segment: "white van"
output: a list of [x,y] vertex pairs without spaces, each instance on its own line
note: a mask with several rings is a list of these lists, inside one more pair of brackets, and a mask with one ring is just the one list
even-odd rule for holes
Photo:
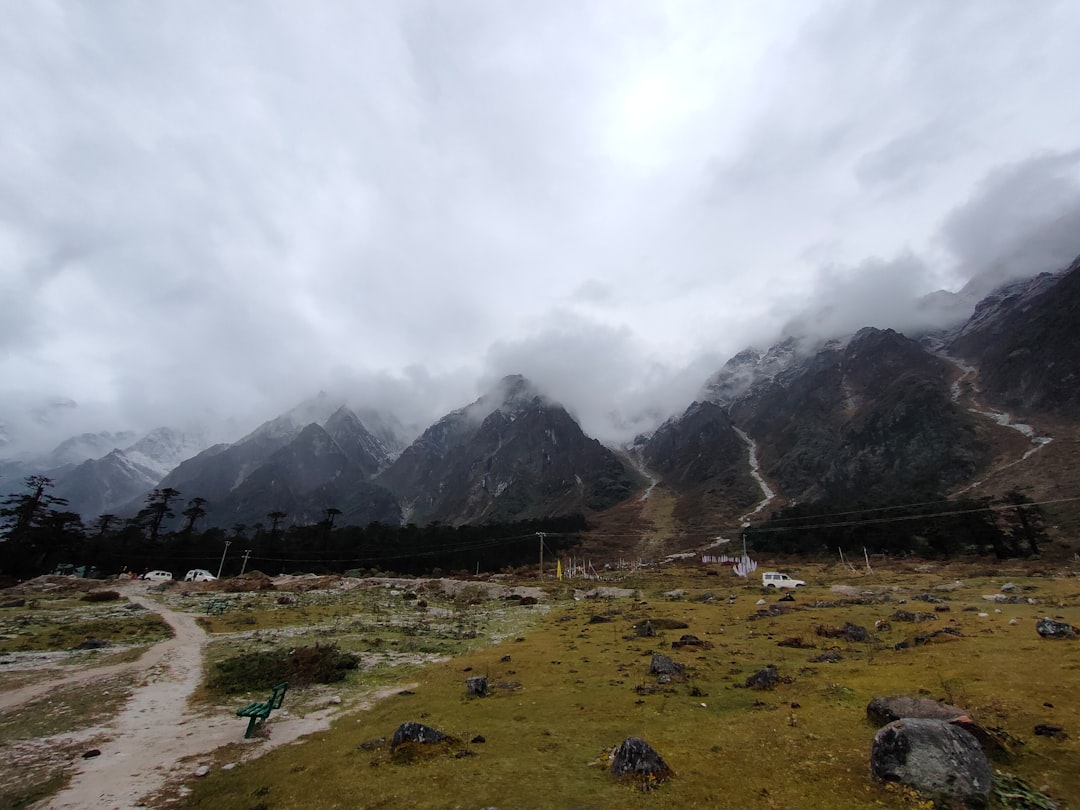
[[184,582],[205,582],[214,581],[218,578],[205,569],[193,569],[188,571],[184,578]]
[[153,570],[145,573],[140,577],[144,580],[158,582],[165,582],[172,581],[173,576],[170,572],[162,570]]
[[788,588],[793,589],[799,587],[805,586],[805,581],[792,578],[785,574],[776,572],[765,572],[762,576],[762,583],[765,588]]

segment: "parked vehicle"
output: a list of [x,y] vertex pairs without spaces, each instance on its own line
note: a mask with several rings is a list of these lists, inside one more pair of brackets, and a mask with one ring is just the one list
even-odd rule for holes
[[792,589],[806,585],[805,581],[792,578],[785,574],[776,572],[765,572],[762,576],[762,583],[765,588],[787,588]]
[[144,580],[158,582],[165,582],[172,581],[173,577],[172,572],[161,570],[152,570],[143,574],[141,578]]
[[205,569],[193,569],[188,571],[184,578],[184,582],[205,582],[214,581],[218,578]]

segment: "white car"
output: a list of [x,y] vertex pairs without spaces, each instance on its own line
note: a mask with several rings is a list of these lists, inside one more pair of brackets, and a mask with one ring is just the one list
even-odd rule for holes
[[188,571],[184,578],[184,582],[205,582],[214,581],[218,578],[205,569],[193,569]]
[[144,580],[158,582],[167,582],[172,581],[173,577],[172,573],[164,570],[153,570],[145,573],[140,577]]
[[776,572],[765,572],[762,576],[762,583],[764,588],[787,588],[792,589],[806,585],[805,581],[792,578],[785,574]]

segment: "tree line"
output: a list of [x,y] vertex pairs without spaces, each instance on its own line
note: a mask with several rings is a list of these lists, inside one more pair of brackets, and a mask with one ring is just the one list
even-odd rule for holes
[[[181,492],[169,487],[152,490],[138,514],[125,520],[114,514],[103,514],[87,527],[77,513],[67,510],[67,501],[52,494],[53,480],[36,474],[25,479],[23,491],[9,494],[0,504],[0,575],[21,579],[55,571],[59,565],[107,575],[128,571],[138,574],[150,569],[166,569],[178,576],[195,567],[228,576],[256,568],[270,574],[303,572],[330,573],[357,569],[420,575],[437,570],[495,571],[536,562],[539,538],[551,553],[575,547],[588,526],[582,515],[472,526],[452,526],[441,524],[393,526],[377,523],[361,527],[336,525],[342,510],[327,506],[320,521],[310,524],[285,527],[286,511],[270,511],[265,523],[199,530],[199,521],[206,515],[209,502],[200,496],[184,501]],[[167,530],[179,513],[182,519],[175,530]]]
[[820,502],[795,504],[776,511],[761,525],[744,529],[748,546],[758,551],[775,553],[835,555],[838,549],[859,554],[864,547],[868,552],[938,558],[966,555],[992,555],[999,559],[1037,556],[1046,540],[1045,520],[1041,508],[1020,492],[1012,491],[1003,496],[949,501],[942,498],[919,503],[850,503]]

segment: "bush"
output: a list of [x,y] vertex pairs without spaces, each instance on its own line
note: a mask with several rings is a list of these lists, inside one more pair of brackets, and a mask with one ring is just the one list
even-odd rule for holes
[[348,671],[355,670],[359,665],[359,657],[340,650],[336,644],[326,645],[317,644],[312,647],[299,647],[287,650],[276,650],[243,654],[217,663],[209,680],[209,687],[223,693],[244,692],[270,688],[279,682],[286,681],[292,686],[304,686],[316,683],[333,683],[344,679]]
[[94,590],[89,592],[82,597],[82,601],[91,602],[101,602],[119,600],[121,597],[120,593],[114,590]]

